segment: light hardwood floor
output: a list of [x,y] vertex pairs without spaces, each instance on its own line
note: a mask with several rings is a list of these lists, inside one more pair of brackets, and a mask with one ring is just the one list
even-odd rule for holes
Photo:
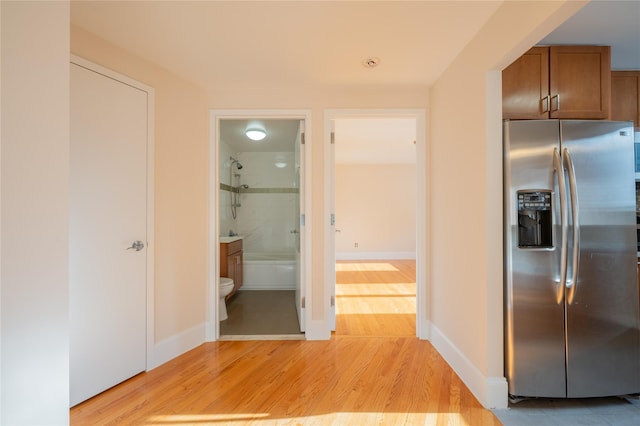
[[336,334],[343,336],[349,335],[360,336],[416,336],[416,303],[415,260],[377,261],[338,261],[336,265]]
[[71,425],[113,424],[150,425],[222,424],[405,425],[423,424],[436,425],[500,425],[499,421],[490,411],[483,408],[430,344],[415,337],[415,278],[414,261],[386,262],[340,262],[337,268],[337,330],[329,341],[222,341],[207,343],[147,373],[143,373],[71,409]]

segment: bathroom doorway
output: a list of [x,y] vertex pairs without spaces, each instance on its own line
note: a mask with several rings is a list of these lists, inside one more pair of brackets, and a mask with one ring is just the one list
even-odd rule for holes
[[[331,327],[337,333],[379,335],[413,334],[423,338],[425,332],[426,290],[425,264],[426,258],[425,206],[426,182],[425,115],[423,110],[398,110],[378,111],[333,110],[326,113],[325,128],[332,134],[327,154],[327,173],[332,225],[328,235],[327,276],[335,279],[331,288]],[[397,326],[386,326],[397,320]]]
[[[307,152],[305,126],[309,119],[304,112],[275,113],[263,112],[228,112],[214,111],[212,117],[214,132],[212,144],[212,206],[211,212],[212,222],[211,253],[215,254],[212,260],[211,294],[218,303],[211,303],[210,313],[216,339],[226,340],[249,339],[304,339],[305,313],[304,306],[306,277],[305,246],[308,240],[304,226],[306,207],[305,188],[307,184],[304,165]],[[218,286],[218,277],[229,277],[235,282],[230,291]],[[221,300],[221,290],[229,295]]]

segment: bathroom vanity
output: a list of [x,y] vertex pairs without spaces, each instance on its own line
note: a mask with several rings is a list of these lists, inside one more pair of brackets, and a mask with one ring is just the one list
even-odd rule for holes
[[242,237],[220,237],[220,276],[231,278],[234,283],[234,288],[226,298],[227,300],[236,293],[236,292],[243,284],[243,242]]

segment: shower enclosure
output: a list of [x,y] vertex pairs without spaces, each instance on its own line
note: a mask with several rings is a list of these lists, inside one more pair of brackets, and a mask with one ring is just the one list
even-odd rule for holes
[[[230,207],[233,220],[237,218],[237,208],[241,207],[239,193],[240,195],[240,190],[248,189],[248,185],[240,183],[241,175],[239,172],[243,167],[243,166],[238,160],[231,156],[229,157],[230,163],[229,171],[230,173],[229,182],[231,182],[228,189],[230,196]],[[229,235],[232,236],[233,235],[233,231],[230,231]],[[234,180],[237,181],[235,187],[233,184]],[[234,169],[237,171],[234,174]]]
[[300,279],[300,167],[300,126],[301,120],[262,120],[261,124],[267,131],[267,136],[263,141],[254,142],[244,137],[243,130],[251,125],[252,120],[220,119],[218,147],[220,190],[218,220],[219,236],[241,236],[243,240],[243,290],[298,290]]

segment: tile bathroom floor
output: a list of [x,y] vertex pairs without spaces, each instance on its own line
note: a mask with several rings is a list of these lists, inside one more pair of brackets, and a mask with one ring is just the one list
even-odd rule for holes
[[227,303],[228,319],[220,322],[220,335],[222,340],[231,336],[251,336],[288,335],[303,338],[304,334],[300,332],[295,304],[295,292],[291,290],[240,290]]

